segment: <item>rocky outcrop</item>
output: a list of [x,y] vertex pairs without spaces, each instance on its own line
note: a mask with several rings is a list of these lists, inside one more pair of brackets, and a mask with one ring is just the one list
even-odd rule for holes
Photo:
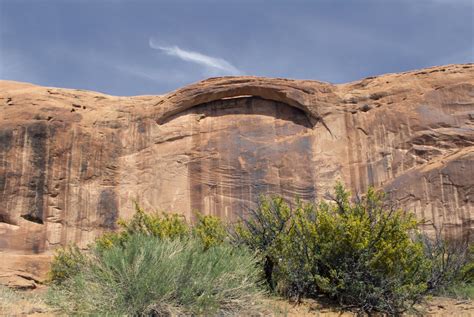
[[379,76],[341,85],[310,81],[248,77],[212,78],[161,96],[115,97],[88,91],[43,87],[8,81],[0,81],[0,256],[10,259],[0,264],[3,284],[27,271],[31,280],[40,279],[43,265],[21,267],[19,258],[44,257],[56,247],[71,242],[85,246],[101,231],[114,229],[116,219],[130,217],[133,212],[132,200],[137,200],[147,209],[180,212],[191,220],[195,210],[233,219],[254,205],[260,194],[274,193],[311,200],[323,198],[339,178],[354,192],[362,192],[370,185],[385,189],[395,203],[446,229],[449,234],[469,236],[474,227],[474,64],[437,67],[417,71]]

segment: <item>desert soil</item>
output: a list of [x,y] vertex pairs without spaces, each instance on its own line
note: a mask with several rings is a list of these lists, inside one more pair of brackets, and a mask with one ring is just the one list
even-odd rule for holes
[[[45,303],[44,298],[48,288],[43,286],[34,290],[24,291],[13,291],[0,285],[0,316],[57,316],[62,314],[58,311],[54,310]],[[268,299],[263,304],[265,313],[263,315],[268,316],[306,317],[321,316],[355,316],[355,313],[343,311],[322,301],[308,300],[303,301],[303,303],[296,305],[282,299]],[[417,306],[418,312],[411,315],[434,316],[467,317],[474,316],[474,301],[440,297],[436,297],[431,299],[421,306]],[[263,316],[260,313],[255,316]]]

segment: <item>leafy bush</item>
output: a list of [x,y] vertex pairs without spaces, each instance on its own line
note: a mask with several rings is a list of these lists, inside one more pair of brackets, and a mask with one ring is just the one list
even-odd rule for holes
[[153,236],[163,239],[181,239],[188,238],[192,232],[190,226],[182,215],[170,213],[171,214],[163,213],[147,213],[135,202],[135,213],[129,221],[121,220],[117,221],[121,231],[115,232],[107,232],[97,238],[94,242],[95,247],[101,250],[110,248],[117,245],[122,245],[128,240],[131,235],[138,234]]
[[138,234],[154,236],[163,239],[185,239],[195,235],[203,244],[205,249],[223,243],[228,236],[227,229],[221,219],[215,216],[196,213],[197,221],[195,225],[191,225],[186,222],[183,216],[171,213],[169,214],[147,213],[135,203],[135,208],[136,212],[130,221],[119,220],[118,224],[122,230],[118,232],[106,232],[95,240],[95,246],[101,249],[106,249],[116,245],[122,245],[128,239],[130,235]]
[[105,232],[100,236],[96,238],[93,245],[96,249],[101,250],[109,249],[110,248],[114,246],[123,245],[124,243],[127,239],[129,235],[125,232]]
[[194,232],[196,236],[203,244],[206,250],[211,247],[222,244],[226,239],[228,235],[226,229],[226,227],[223,223],[221,219],[215,216],[209,215],[205,215],[197,214],[197,222],[194,228]]
[[157,213],[147,213],[135,202],[135,208],[136,212],[131,220],[127,222],[125,221],[120,221],[119,224],[124,230],[126,234],[134,234],[138,233],[146,235],[150,235],[161,238],[169,238],[171,239],[184,238],[188,236],[190,232],[190,228],[183,215],[165,213],[161,214]]
[[334,299],[344,305],[356,307],[365,312],[381,311],[393,314],[402,312],[421,299],[426,290],[430,269],[430,262],[424,256],[422,243],[411,238],[416,234],[417,223],[411,215],[398,210],[387,209],[383,204],[383,195],[370,188],[364,198],[354,203],[350,202],[348,194],[340,184],[335,187],[336,193],[333,203],[307,204],[297,201],[293,210],[279,198],[274,198],[270,201],[264,201],[236,231],[237,240],[258,251],[273,265],[270,286],[276,286],[276,290],[288,296],[314,296],[322,294]]
[[59,284],[68,279],[74,276],[86,262],[87,259],[85,255],[81,252],[77,246],[73,245],[70,245],[62,248],[57,249],[52,261],[51,266],[49,272],[49,280],[54,283]]
[[122,246],[114,246],[98,251],[94,249],[85,265],[80,268],[79,272],[59,285],[52,288],[49,298],[50,303],[61,308],[67,314],[151,315],[190,314],[218,314],[235,313],[254,308],[260,294],[258,278],[259,274],[255,257],[245,249],[232,247],[226,244],[218,245],[203,251],[203,245],[194,239],[187,240],[181,239],[172,240],[138,234],[132,234]]

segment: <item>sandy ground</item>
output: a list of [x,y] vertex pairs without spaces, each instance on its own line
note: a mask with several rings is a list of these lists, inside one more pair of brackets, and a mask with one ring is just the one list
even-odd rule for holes
[[[273,300],[272,303],[274,305],[273,312],[274,310],[273,316],[302,317],[324,316],[326,317],[339,316],[343,317],[350,316],[356,316],[356,314],[352,312],[338,310],[336,307],[312,300],[307,300],[299,305],[295,305],[283,300]],[[474,317],[474,300],[460,300],[449,298],[437,297],[431,299],[424,304],[416,307],[417,311],[410,314],[404,314],[407,316],[439,316],[462,317]]]
[[[28,291],[14,291],[0,285],[0,316],[57,316],[62,314],[45,304],[44,298],[47,288],[43,287]],[[329,317],[336,316],[355,316],[355,313],[341,311],[331,305],[324,303],[324,301],[306,300],[301,304],[296,305],[282,299],[268,299],[263,303],[264,311],[264,316],[308,317],[321,316]],[[427,316],[469,317],[474,316],[474,300],[462,300],[440,297],[436,297],[431,299],[424,304],[417,307],[418,312],[410,315]],[[263,316],[258,313],[254,316]]]

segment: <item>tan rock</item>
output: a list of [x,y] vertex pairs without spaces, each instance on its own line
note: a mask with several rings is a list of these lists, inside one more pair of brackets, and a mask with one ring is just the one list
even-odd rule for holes
[[180,212],[191,220],[195,210],[232,219],[254,205],[260,194],[274,193],[311,200],[323,198],[339,178],[354,192],[362,192],[370,185],[388,190],[393,200],[423,218],[445,228],[453,235],[471,235],[474,225],[474,64],[444,66],[397,74],[389,74],[340,85],[311,81],[249,77],[212,78],[161,96],[115,97],[88,91],[44,87],[8,81],[0,81],[0,250],[5,258],[15,254],[48,254],[57,246],[73,241],[84,248],[101,231],[113,229],[116,219],[133,215],[132,200],[138,200],[144,208]]
[[23,290],[28,289],[34,289],[47,279],[47,272],[49,268],[50,256],[49,254],[39,254],[31,255],[17,254],[10,252],[6,253],[0,252],[0,284],[9,286],[9,287]]

